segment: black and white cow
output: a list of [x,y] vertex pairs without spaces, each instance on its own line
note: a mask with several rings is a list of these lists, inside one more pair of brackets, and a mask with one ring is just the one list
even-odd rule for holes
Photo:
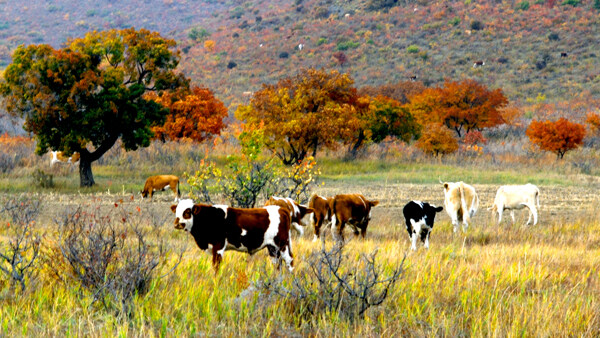
[[416,201],[410,201],[404,206],[403,211],[406,223],[406,229],[412,242],[411,249],[416,251],[417,236],[420,236],[425,248],[429,248],[429,241],[430,233],[433,227],[436,213],[443,211],[443,207],[437,207],[426,202]]

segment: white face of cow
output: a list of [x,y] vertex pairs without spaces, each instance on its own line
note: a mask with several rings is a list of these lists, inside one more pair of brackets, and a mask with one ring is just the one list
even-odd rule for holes
[[180,201],[179,202],[174,211],[176,216],[175,225],[175,229],[183,229],[188,232],[190,232],[193,226],[193,214],[192,210],[194,206],[194,203],[192,199],[185,199]]

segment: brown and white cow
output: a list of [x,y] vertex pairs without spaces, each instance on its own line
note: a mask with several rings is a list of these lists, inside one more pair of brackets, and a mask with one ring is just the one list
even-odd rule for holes
[[174,202],[178,201],[181,195],[179,187],[179,178],[174,175],[156,175],[148,178],[145,183],[143,190],[141,191],[142,199],[148,197],[152,198],[154,191],[165,191],[170,188],[175,196]]
[[290,234],[290,217],[288,211],[275,205],[249,209],[234,208],[223,205],[212,205],[196,204],[190,199],[183,199],[176,205],[172,205],[171,210],[176,214],[175,228],[185,230],[193,236],[199,248],[204,250],[210,249],[213,257],[213,265],[217,272],[225,250],[234,250],[253,254],[266,247],[270,255],[277,261],[284,261],[289,270],[293,271],[293,259]]
[[51,151],[50,154],[51,154],[51,158],[50,165],[51,167],[58,163],[66,164],[70,164],[74,165],[78,163],[80,158],[80,154],[77,152],[72,152],[74,153],[70,156],[65,156],[62,151]]
[[265,206],[272,205],[277,205],[289,211],[291,220],[291,229],[294,229],[301,236],[303,235],[304,231],[303,227],[307,225],[311,213],[313,213],[313,209],[300,204],[289,198],[280,197],[272,196],[265,204]]
[[346,224],[350,224],[353,228],[355,236],[359,235],[359,229],[363,239],[365,237],[368,224],[371,218],[371,208],[378,205],[379,201],[376,200],[372,201],[367,200],[362,194],[341,194],[335,196],[331,202],[332,222],[332,231],[337,232],[338,240],[344,242],[343,231]]
[[534,225],[537,224],[538,215],[536,207],[536,201],[539,209],[539,189],[534,185],[529,183],[525,185],[506,185],[499,188],[495,197],[493,205],[489,210],[491,209],[493,213],[498,213],[498,224],[501,223],[503,210],[509,210],[514,224],[515,220],[514,215],[514,210],[519,210],[527,207],[529,210],[529,217],[526,224],[529,225],[533,215]]
[[314,227],[314,235],[313,242],[317,241],[320,236],[321,230],[323,224],[328,225],[331,223],[331,203],[333,200],[333,198],[329,198],[314,194],[309,201],[308,205],[313,211],[311,222]]
[[474,187],[461,181],[459,182],[443,182],[439,182],[443,184],[445,197],[444,202],[444,206],[452,221],[454,233],[458,231],[459,222],[463,223],[462,231],[465,232],[468,227],[470,219],[475,215],[479,205],[479,199]]

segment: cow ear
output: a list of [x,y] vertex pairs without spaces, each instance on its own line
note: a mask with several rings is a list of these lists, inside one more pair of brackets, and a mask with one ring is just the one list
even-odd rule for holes
[[373,200],[375,201],[371,201],[369,202],[372,207],[376,206],[380,203],[379,202],[378,200]]
[[200,209],[201,209],[198,205],[194,205],[192,208],[192,212],[194,215],[198,215],[200,213]]
[[171,205],[171,207],[170,207],[173,213],[177,212],[176,211],[177,205]]
[[448,185],[449,187],[448,183],[444,183],[443,185],[445,190],[448,190]]
[[436,208],[435,209],[436,212],[441,212],[443,209],[443,207],[441,206]]

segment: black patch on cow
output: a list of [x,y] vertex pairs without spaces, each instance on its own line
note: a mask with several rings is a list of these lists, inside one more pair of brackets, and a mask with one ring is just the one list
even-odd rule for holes
[[424,242],[427,236],[432,229],[434,225],[435,216],[437,212],[441,212],[443,209],[443,207],[435,207],[426,202],[410,201],[405,205],[403,209],[403,213],[405,218],[406,225],[406,229],[409,235],[409,238],[411,238],[414,231],[411,223],[411,219],[416,223],[420,222],[423,219],[425,219],[425,224],[430,228],[423,227],[420,234],[421,240]]

